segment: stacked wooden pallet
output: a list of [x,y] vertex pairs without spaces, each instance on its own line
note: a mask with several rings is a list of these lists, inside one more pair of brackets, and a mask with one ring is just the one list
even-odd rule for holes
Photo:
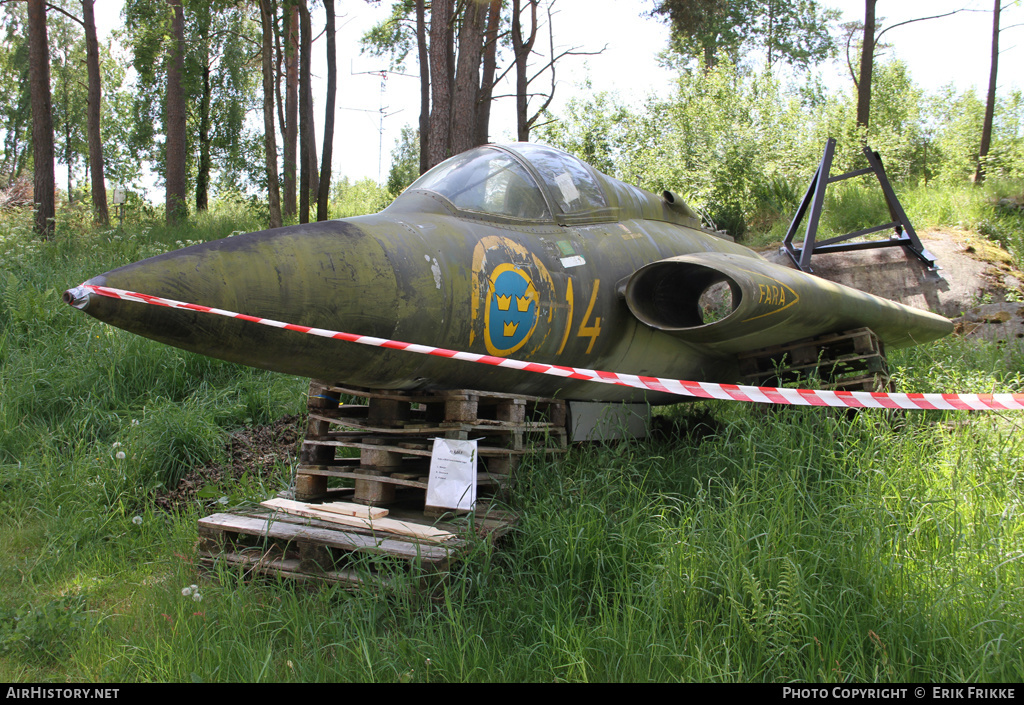
[[[521,459],[529,453],[565,453],[567,446],[566,413],[564,401],[463,390],[414,395],[349,388],[315,381],[310,384],[308,425],[291,497],[267,501],[258,509],[211,515],[199,521],[201,561],[210,565],[221,562],[245,571],[341,583],[390,582],[399,579],[421,584],[442,574],[472,547],[474,538],[496,539],[508,531],[517,519],[514,513],[498,505]],[[465,514],[425,505],[433,438],[478,440],[478,500],[473,510]],[[342,402],[353,397],[361,397],[366,403]]]
[[[478,439],[478,455],[482,465],[477,481],[483,496],[500,496],[509,490],[515,469],[524,456],[534,453],[565,453],[567,446],[565,403],[558,400],[466,390],[449,390],[417,395],[349,388],[312,381],[309,394],[309,422],[296,478],[295,497],[307,501],[328,496],[328,478],[348,479],[354,484],[351,501],[383,507],[402,501],[403,495],[423,498],[434,437],[464,440]],[[341,403],[344,395],[366,399],[366,403]],[[351,449],[350,457],[339,457],[338,449]]]
[[862,328],[759,349],[740,354],[739,362],[744,384],[759,386],[784,386],[792,383],[834,390],[857,391],[890,391],[892,387],[883,344],[870,329]]

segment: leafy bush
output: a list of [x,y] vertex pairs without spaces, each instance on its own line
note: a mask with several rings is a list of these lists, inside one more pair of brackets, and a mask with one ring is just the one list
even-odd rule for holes
[[85,598],[79,594],[55,599],[37,606],[27,605],[17,610],[7,609],[0,611],[0,652],[18,650],[33,658],[53,662],[57,662],[72,652],[84,635],[95,627],[96,619],[86,611]]

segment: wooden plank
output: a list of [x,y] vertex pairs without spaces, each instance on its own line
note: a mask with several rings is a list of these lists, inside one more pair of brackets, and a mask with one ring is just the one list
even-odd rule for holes
[[541,397],[518,394],[504,394],[500,393],[466,389],[450,390],[440,390],[430,393],[409,394],[397,391],[377,390],[364,389],[336,384],[331,384],[329,390],[358,397],[371,398],[392,399],[398,401],[408,401],[414,403],[435,403],[453,400],[468,400],[474,397],[478,398],[480,402],[494,403],[500,400],[519,399],[529,402],[546,403],[564,403],[564,401],[546,397]]
[[[426,545],[412,541],[403,541],[399,539],[387,539],[334,529],[326,529],[291,522],[292,516],[275,514],[269,517],[259,516],[244,516],[237,514],[213,514],[199,521],[200,528],[251,535],[291,542],[309,541],[348,551],[363,551],[422,561],[429,563],[445,562],[452,552],[451,548],[437,545]],[[365,521],[353,516],[346,518],[356,522]]]
[[[300,473],[305,472],[309,473],[318,472],[322,474],[334,476],[333,472],[361,472],[378,471],[382,468],[378,466],[363,465],[360,458],[345,459],[353,462],[337,462],[314,464],[301,464],[296,467]],[[429,459],[405,459],[402,465],[391,469],[396,471],[416,473],[420,475],[426,474],[429,469]]]
[[[371,476],[364,473],[350,472],[323,466],[297,466],[298,473],[323,476],[380,482],[426,490],[428,488],[426,479],[419,480],[414,478],[424,477],[423,473],[396,473],[389,475],[377,475]],[[501,484],[507,481],[506,475],[484,472],[477,472],[477,486]],[[311,505],[318,507],[323,505]]]
[[233,553],[215,553],[199,551],[200,562],[211,566],[221,561],[267,575],[274,575],[303,581],[308,580],[325,581],[352,584],[354,586],[369,582],[388,588],[387,582],[350,570],[328,570],[312,573],[302,570],[299,560],[294,558],[276,558],[264,560],[243,554]]
[[[430,424],[414,419],[394,426],[380,425],[378,420],[374,425],[365,419],[321,412],[309,411],[309,418],[319,420],[336,425],[365,430],[379,434],[419,434],[438,433],[455,428],[466,430],[475,430],[495,432],[529,431],[536,432],[546,431],[557,432],[561,428],[552,422],[526,420],[515,422],[490,419],[476,419],[471,422],[448,421]],[[341,437],[341,432],[348,436],[365,435],[354,432],[344,432],[330,431],[330,437]]]
[[[312,504],[300,502],[292,502],[297,507],[310,507],[320,511],[349,516],[374,519],[382,518],[388,515],[388,510],[384,508],[369,507],[364,505],[346,502],[336,502],[317,504]],[[292,500],[280,498],[272,501],[287,502]]]
[[[252,517],[229,514],[216,514],[199,520],[199,526],[203,528],[258,536],[292,542],[311,541],[348,551],[362,551],[396,556],[408,559],[420,559],[427,562],[435,562],[447,560],[450,550],[442,546],[423,545],[418,543],[393,539],[386,539],[333,529],[325,529],[272,518]],[[351,517],[352,522],[363,522],[364,528],[370,521]]]
[[454,534],[431,526],[395,520],[386,518],[376,519],[368,519],[338,515],[311,509],[309,505],[295,506],[301,504],[281,499],[263,501],[260,505],[287,513],[343,525],[366,528],[375,531],[381,531],[439,543],[455,538]]
[[[404,443],[400,445],[392,445],[357,443],[351,442],[313,439],[309,439],[304,442],[310,445],[344,447],[388,451],[396,453],[428,457],[432,456],[432,451],[427,448],[427,438],[420,444]],[[493,446],[478,446],[478,453],[479,457],[517,455],[525,455],[539,452],[552,453],[562,453],[567,452],[565,448],[536,447],[524,449],[516,449]],[[311,463],[308,465],[321,465]]]
[[774,373],[798,372],[802,370],[827,369],[831,368],[841,373],[844,368],[853,371],[857,371],[869,367],[873,364],[878,364],[884,360],[879,354],[859,356],[846,356],[835,358],[823,358],[819,361],[806,364],[796,364],[771,370]]
[[299,466],[298,470],[299,474],[306,474],[378,482],[382,482],[399,486],[427,490],[427,482],[390,475],[371,475],[323,467],[313,467]]

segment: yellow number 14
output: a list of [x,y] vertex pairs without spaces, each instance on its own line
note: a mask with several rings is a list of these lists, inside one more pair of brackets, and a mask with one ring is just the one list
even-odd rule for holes
[[592,325],[589,322],[596,302],[600,281],[598,278],[594,282],[594,286],[584,318],[583,322],[578,330],[577,337],[590,338],[590,343],[585,353],[590,354],[594,345],[601,331],[600,327],[601,321],[601,317],[596,317]]

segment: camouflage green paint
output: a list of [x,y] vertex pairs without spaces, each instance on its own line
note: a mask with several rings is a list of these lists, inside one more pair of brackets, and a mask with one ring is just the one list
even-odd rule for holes
[[[528,144],[508,148],[484,147],[535,180],[551,215],[541,218],[460,208],[438,190],[415,185],[379,214],[256,232],[182,249],[107,272],[87,282],[299,324],[471,352],[641,375],[724,382],[737,379],[736,352],[847,328],[869,326],[890,346],[932,340],[950,331],[949,321],[768,263],[751,250],[702,230],[692,212],[671,194],[661,198],[595,172],[577,160],[553,180],[521,154]],[[254,367],[379,389],[467,388],[600,401],[676,401],[630,388],[581,382],[308,336],[228,318],[92,296],[84,306],[86,312],[108,323],[170,345]],[[724,320],[706,325],[696,312],[696,299],[709,281],[730,281],[736,310]],[[563,200],[574,204],[587,187],[598,204],[592,208],[565,208]],[[477,150],[453,159],[472,159]],[[569,172],[582,178],[567,183]]]

